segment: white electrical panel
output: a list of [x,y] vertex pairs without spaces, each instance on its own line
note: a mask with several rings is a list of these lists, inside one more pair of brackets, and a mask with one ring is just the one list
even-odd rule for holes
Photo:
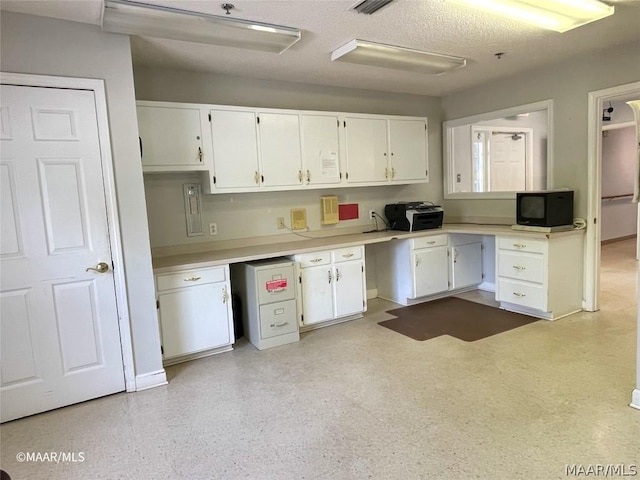
[[198,236],[203,235],[202,218],[201,212],[202,208],[201,203],[201,188],[200,184],[184,184],[183,186],[185,207],[185,212],[187,231],[187,236]]

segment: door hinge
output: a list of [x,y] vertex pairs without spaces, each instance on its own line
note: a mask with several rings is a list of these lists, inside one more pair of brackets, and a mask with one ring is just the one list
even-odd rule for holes
[[361,270],[364,274],[364,266],[362,264],[361,268]]
[[428,170],[425,170],[425,176],[428,176]]
[[346,129],[346,121],[343,121],[343,124]]
[[485,274],[483,272],[481,275],[482,280],[483,279],[485,278]]
[[301,323],[304,323],[304,316],[305,315],[301,314]]
[[300,274],[299,278],[299,282],[301,285],[302,281],[302,278]]
[[258,125],[260,123],[260,119],[258,115],[256,118]]
[[342,172],[339,172],[339,177],[341,181],[342,178]]
[[159,300],[156,300],[156,308],[159,309],[160,307]]
[[348,172],[345,173],[345,177],[348,181]]
[[362,304],[364,310],[365,305],[365,301],[363,299]]
[[212,118],[211,114],[208,114],[208,119],[210,123],[212,120]]
[[164,355],[164,349],[162,345],[160,346],[161,354]]
[[425,130],[426,132],[427,130],[427,126],[426,122],[424,126]]
[[339,129],[339,123],[340,123],[338,118],[337,121],[337,126]]
[[213,181],[214,185],[215,185],[217,181],[216,176],[213,176]]
[[113,260],[111,261],[112,269],[113,270],[115,270],[115,265]]
[[592,223],[597,224],[597,220],[598,219],[594,218],[594,222]]

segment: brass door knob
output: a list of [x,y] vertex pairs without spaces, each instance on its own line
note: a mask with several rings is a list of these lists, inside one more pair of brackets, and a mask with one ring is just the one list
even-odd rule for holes
[[108,271],[109,270],[109,266],[108,264],[104,262],[100,262],[94,267],[89,267],[85,270],[87,271],[91,270],[95,271],[99,273],[104,273]]

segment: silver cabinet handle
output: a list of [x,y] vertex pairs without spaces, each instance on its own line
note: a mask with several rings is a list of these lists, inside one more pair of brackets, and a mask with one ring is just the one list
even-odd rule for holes
[[91,271],[89,270],[95,271],[98,273],[106,273],[109,269],[109,265],[105,262],[100,262],[94,267],[89,267],[84,271]]
[[194,282],[199,280],[202,278],[199,276],[192,276],[190,277],[184,278],[184,280],[182,281],[189,282]]
[[320,258],[316,258],[309,261],[312,263],[317,263],[323,260]]
[[227,292],[226,285],[222,290],[222,303],[225,304],[226,304],[228,299],[229,299],[229,296]]
[[310,170],[307,169],[306,174],[306,180],[309,185],[311,179],[311,175]]
[[526,244],[520,243],[513,243],[513,246],[517,248],[525,248],[526,246]]
[[328,283],[330,284],[333,278],[332,275],[331,270],[328,270]]
[[258,172],[259,171],[255,171],[254,178],[255,183],[258,185],[260,182],[260,176]]
[[349,253],[347,254],[343,254],[342,257],[345,258],[349,258],[355,255],[353,253]]
[[338,268],[336,268],[336,282],[340,280],[341,276],[341,275]]
[[200,147],[198,147],[198,157],[200,162],[204,161],[203,160],[203,155],[202,148]]
[[517,265],[513,265],[513,268],[518,271],[522,271],[526,269],[526,267]]
[[389,169],[387,168],[385,168],[385,179],[388,179],[389,177]]
[[436,241],[432,240],[425,242],[429,245],[432,245],[436,243]]
[[517,297],[525,297],[526,295],[526,294],[518,292],[513,292],[513,295]]
[[[391,177],[392,179],[395,178],[395,169],[393,166],[391,169]],[[392,154],[393,156],[393,153]]]
[[298,179],[301,184],[303,181],[303,177],[302,170],[299,170],[298,175]]
[[286,322],[276,323],[270,324],[270,327],[274,328],[275,327],[281,327],[285,326],[290,322],[288,322],[284,321]]

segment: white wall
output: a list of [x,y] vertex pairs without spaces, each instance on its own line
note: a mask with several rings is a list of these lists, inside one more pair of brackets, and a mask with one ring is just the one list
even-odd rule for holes
[[[637,81],[640,77],[640,64],[638,60],[639,42],[574,57],[563,62],[453,94],[443,98],[442,106],[445,121],[548,99],[554,99],[554,113],[553,188],[568,187],[576,191],[575,216],[587,217],[587,174],[588,92]],[[443,203],[449,217],[474,218],[507,218],[515,221],[515,202],[511,200],[448,200]]]
[[[203,195],[203,223],[216,222],[218,229],[217,236],[186,237],[182,187],[184,183],[201,181],[197,174],[145,174],[145,186],[152,247],[187,244],[284,234],[289,232],[276,229],[276,217],[284,217],[289,226],[289,210],[294,207],[306,208],[309,228],[317,231],[337,230],[342,227],[361,226],[364,231],[374,226],[367,217],[369,208],[383,214],[384,204],[399,201],[425,200],[436,201],[442,197],[441,111],[439,98],[351,89],[259,80],[222,75],[184,72],[172,70],[137,68],[134,73],[137,100],[149,100],[349,112],[423,116],[429,117],[429,166],[431,182],[425,185],[389,186],[282,192]],[[341,203],[359,203],[361,220],[341,222],[336,226],[320,226],[320,195],[337,194]]]
[[[636,156],[636,134],[634,125],[623,128],[610,130],[603,132],[602,145],[602,197],[632,194],[634,186],[633,181],[635,168],[634,164]],[[637,203],[632,203],[630,197],[617,199],[606,199],[602,200],[601,223],[601,237],[603,241],[634,235],[637,229]],[[624,105],[628,111],[632,111],[629,107]]]
[[3,71],[8,72],[104,79],[105,83],[117,197],[118,201],[134,354],[136,375],[156,371],[162,368],[149,243],[141,167],[137,139],[137,129],[133,80],[129,40],[127,36],[102,33],[98,27],[40,17],[3,12],[1,16],[0,41],[0,53]]

